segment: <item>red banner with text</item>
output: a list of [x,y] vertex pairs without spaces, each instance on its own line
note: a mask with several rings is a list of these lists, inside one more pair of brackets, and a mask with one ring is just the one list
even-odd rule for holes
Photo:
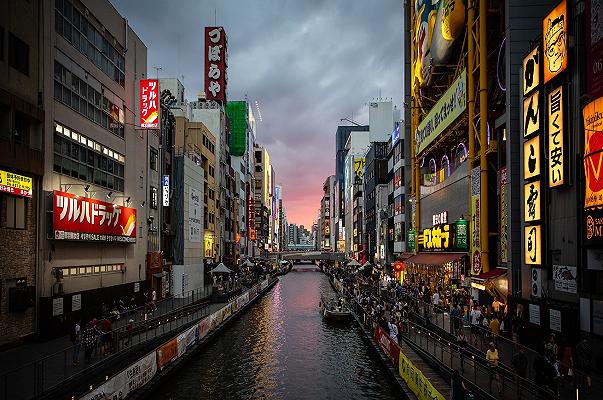
[[394,366],[398,366],[400,350],[397,343],[390,337],[388,333],[379,326],[376,326],[374,333],[374,338],[388,358],[391,360]]

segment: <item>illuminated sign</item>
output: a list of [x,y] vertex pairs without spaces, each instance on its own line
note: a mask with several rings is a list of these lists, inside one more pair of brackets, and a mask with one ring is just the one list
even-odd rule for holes
[[523,133],[524,137],[530,136],[532,134],[540,130],[540,120],[539,97],[539,91],[536,92],[523,100],[523,110],[524,120]]
[[224,102],[226,101],[227,69],[227,41],[226,34],[223,27],[205,27],[205,89],[206,99]]
[[472,256],[472,275],[478,275],[481,273],[481,256],[480,219],[481,216],[480,203],[481,183],[480,178],[480,167],[476,167],[472,169],[471,180],[471,239],[471,245],[470,249]]
[[400,136],[400,122],[396,122],[394,128],[392,132],[392,142],[391,146],[393,147],[394,146],[398,143]]
[[162,202],[163,206],[169,206],[169,202],[170,184],[170,179],[169,175],[164,175],[162,179]]
[[448,223],[448,214],[447,210],[437,214],[432,215],[432,220],[433,224],[432,225],[434,226]]
[[140,108],[140,118],[139,120],[140,128],[147,129],[159,129],[159,87],[157,79],[142,79],[140,82],[139,104]]
[[540,181],[535,181],[524,184],[524,221],[529,222],[540,220],[541,216],[540,199],[541,201],[541,186]]
[[567,42],[567,27],[568,23],[566,1],[564,0],[552,11],[547,15],[543,21],[543,51],[544,57],[543,61],[544,69],[544,82],[545,84],[566,69],[568,63]]
[[465,219],[461,219],[455,222],[455,238],[454,236],[455,243],[455,247],[458,249],[468,250],[468,229],[469,231],[468,221],[464,220]]
[[424,229],[420,238],[421,240],[419,241],[422,248],[426,250],[443,250],[448,249],[452,247],[452,234],[450,230],[450,225],[444,224],[446,225],[429,228]]
[[53,221],[54,239],[61,240],[115,242],[123,242],[132,243],[136,241],[136,209],[120,206],[94,199],[82,197],[58,191],[53,191]]
[[407,251],[412,252],[416,251],[415,250],[415,247],[416,239],[414,230],[409,230],[407,233],[407,239],[406,241]]
[[540,175],[540,136],[537,136],[532,139],[528,140],[524,142],[524,179],[526,180]]
[[599,245],[603,244],[603,209],[597,208],[592,208],[594,209],[585,210],[585,244],[588,245]]
[[531,92],[535,88],[540,84],[540,55],[539,48],[535,48],[524,58],[523,65],[523,95],[525,96]]
[[461,74],[452,84],[441,97],[426,116],[419,124],[415,133],[416,149],[416,154],[420,153],[431,143],[453,122],[465,111],[467,103],[466,71],[464,69]]
[[586,105],[583,110],[585,143],[584,154],[584,169],[586,181],[585,188],[585,208],[595,207],[599,207],[603,205],[603,96]]
[[536,225],[534,226],[525,226],[524,229],[525,238],[524,239],[524,260],[526,265],[541,265],[541,225]]
[[359,157],[354,157],[354,169],[355,177],[354,184],[361,184],[362,182],[362,178],[364,174],[365,162],[365,158]]
[[563,87],[560,86],[550,92],[548,99],[548,105],[547,109],[548,115],[548,156],[549,178],[549,187],[555,187],[564,184],[565,180],[564,169],[565,165],[564,138],[564,125],[563,121],[564,117],[563,110]]
[[508,191],[507,184],[507,169],[503,167],[500,171],[500,207],[499,211],[500,219],[500,224],[499,241],[500,261],[504,263],[508,262],[508,231],[509,223],[508,202],[507,195]]
[[32,178],[1,170],[0,171],[0,192],[8,193],[14,195],[27,197],[32,198],[32,192],[33,182]]

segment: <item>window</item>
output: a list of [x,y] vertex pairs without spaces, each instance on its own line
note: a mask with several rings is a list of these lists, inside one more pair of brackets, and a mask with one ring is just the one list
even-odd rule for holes
[[156,148],[150,147],[150,168],[155,171],[157,171],[158,157],[158,152]]
[[2,206],[5,215],[3,227],[13,229],[26,229],[25,222],[26,215],[25,198],[7,195],[2,197]]
[[73,277],[99,274],[120,272],[124,271],[124,264],[117,264],[113,265],[97,265],[76,267],[68,266],[70,267],[55,268],[62,272],[62,277]]
[[9,65],[18,71],[25,75],[29,76],[29,46],[23,41],[11,33],[9,33],[9,48],[8,59]]
[[151,201],[150,207],[153,209],[157,209],[158,205],[158,191],[156,187],[152,186],[150,186],[150,203]]
[[118,153],[90,139],[83,135],[55,122],[53,171],[116,191],[123,192],[124,188],[124,171],[125,157]]

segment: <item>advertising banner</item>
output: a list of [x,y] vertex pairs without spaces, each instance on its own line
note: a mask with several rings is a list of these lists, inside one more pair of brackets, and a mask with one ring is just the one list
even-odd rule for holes
[[177,339],[173,339],[158,348],[156,352],[157,354],[157,364],[160,370],[161,369],[170,363],[178,357],[178,343]]
[[577,268],[572,266],[553,265],[553,277],[555,290],[570,293],[577,293]]
[[566,1],[562,0],[559,5],[548,14],[543,21],[544,81],[545,84],[567,68],[568,63],[567,40],[567,32],[569,20],[567,13]]
[[547,112],[548,116],[548,153],[549,187],[555,187],[565,184],[565,171],[564,122],[564,107],[563,86],[559,86],[551,91],[548,96]]
[[376,326],[374,333],[374,338],[388,358],[392,361],[393,365],[398,365],[398,361],[400,353],[400,349],[393,339],[379,326]]
[[210,326],[211,322],[210,317],[206,317],[199,322],[199,339],[203,338],[208,334],[210,330]]
[[262,281],[260,285],[260,291],[262,291],[268,287],[269,282],[266,278],[266,280]]
[[426,116],[419,124],[415,133],[416,149],[416,154],[419,154],[431,143],[453,122],[465,111],[467,103],[466,99],[467,95],[466,74],[466,69],[461,74],[446,91]]
[[583,107],[584,133],[585,138],[584,161],[584,169],[586,181],[585,188],[585,208],[596,207],[603,206],[603,97],[601,97]]
[[19,196],[27,197],[31,198],[32,196],[33,181],[32,178],[9,172],[0,170],[0,192],[8,193]]
[[139,110],[140,115],[139,122],[140,128],[147,129],[159,129],[159,87],[157,79],[140,79],[139,106],[140,106]]
[[54,239],[63,240],[136,243],[136,209],[117,205],[94,199],[78,196],[68,193],[53,191],[53,221]]
[[593,98],[603,96],[603,13],[603,0],[586,0],[586,36],[585,40],[586,46],[586,60],[587,88],[588,94]]
[[480,228],[481,224],[480,217],[481,216],[480,203],[481,184],[480,177],[480,167],[476,167],[472,169],[471,178],[471,220],[470,224],[471,230],[471,275],[479,275],[482,269],[481,264],[481,232]]
[[499,258],[501,263],[505,263],[508,262],[508,240],[509,218],[508,201],[507,178],[507,169],[503,167],[500,171],[499,186],[500,184],[500,206],[499,213],[500,219],[499,224],[500,228],[499,237]]
[[201,243],[201,220],[202,216],[201,209],[201,192],[195,188],[191,187],[189,189],[189,242]]
[[603,208],[591,208],[584,211],[585,228],[584,235],[585,239],[584,244],[588,246],[599,246],[603,245]]
[[222,102],[226,102],[227,70],[227,38],[223,27],[205,27],[205,92],[207,100],[213,100]]
[[412,361],[405,356],[403,352],[399,352],[399,362],[398,367],[399,375],[402,377],[409,387],[419,400],[446,400],[446,398],[438,391],[421,371],[414,365]]
[[145,357],[139,360],[114,376],[95,389],[80,398],[80,400],[119,399],[123,399],[136,390],[149,382],[157,372],[157,366],[156,353],[152,352]]
[[234,303],[229,303],[228,305],[222,308],[222,319],[223,321],[228,318],[232,315],[232,304]]
[[249,302],[249,292],[247,292],[237,298],[237,308],[239,309],[241,308]]
[[198,330],[199,328],[197,323],[186,331],[178,335],[177,340],[178,346],[177,344],[178,350],[178,357],[181,357],[197,340],[199,332]]

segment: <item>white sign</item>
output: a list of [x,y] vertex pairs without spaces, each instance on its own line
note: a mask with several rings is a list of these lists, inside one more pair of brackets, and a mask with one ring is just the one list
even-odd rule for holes
[[201,209],[201,195],[200,191],[190,186],[189,197],[189,241],[197,243],[201,242],[201,220],[202,216]]
[[164,175],[162,181],[162,202],[163,206],[169,206],[170,183],[170,179],[169,175]]
[[385,247],[382,243],[380,246],[380,258],[381,260],[385,260]]
[[72,311],[76,311],[81,310],[81,294],[76,294],[72,296],[72,308],[71,306]]
[[153,352],[144,357],[120,372],[105,382],[97,388],[80,398],[80,400],[122,399],[126,398],[128,395],[149,382],[157,372],[156,353],[154,350]]
[[432,217],[433,226],[435,227],[435,226],[448,223],[448,214],[447,210],[437,214],[433,214]]
[[135,282],[134,285],[134,293],[138,293],[140,290],[140,282]]
[[59,298],[54,298],[52,302],[53,316],[58,316],[63,314],[63,298],[61,297]]
[[529,304],[529,322],[533,324],[540,325],[540,306],[535,304]]
[[555,290],[560,291],[571,293],[577,293],[577,268],[571,266],[553,265],[553,277]]
[[559,310],[550,309],[549,312],[550,329],[559,332],[561,332],[561,328],[562,324],[561,319],[561,311]]

